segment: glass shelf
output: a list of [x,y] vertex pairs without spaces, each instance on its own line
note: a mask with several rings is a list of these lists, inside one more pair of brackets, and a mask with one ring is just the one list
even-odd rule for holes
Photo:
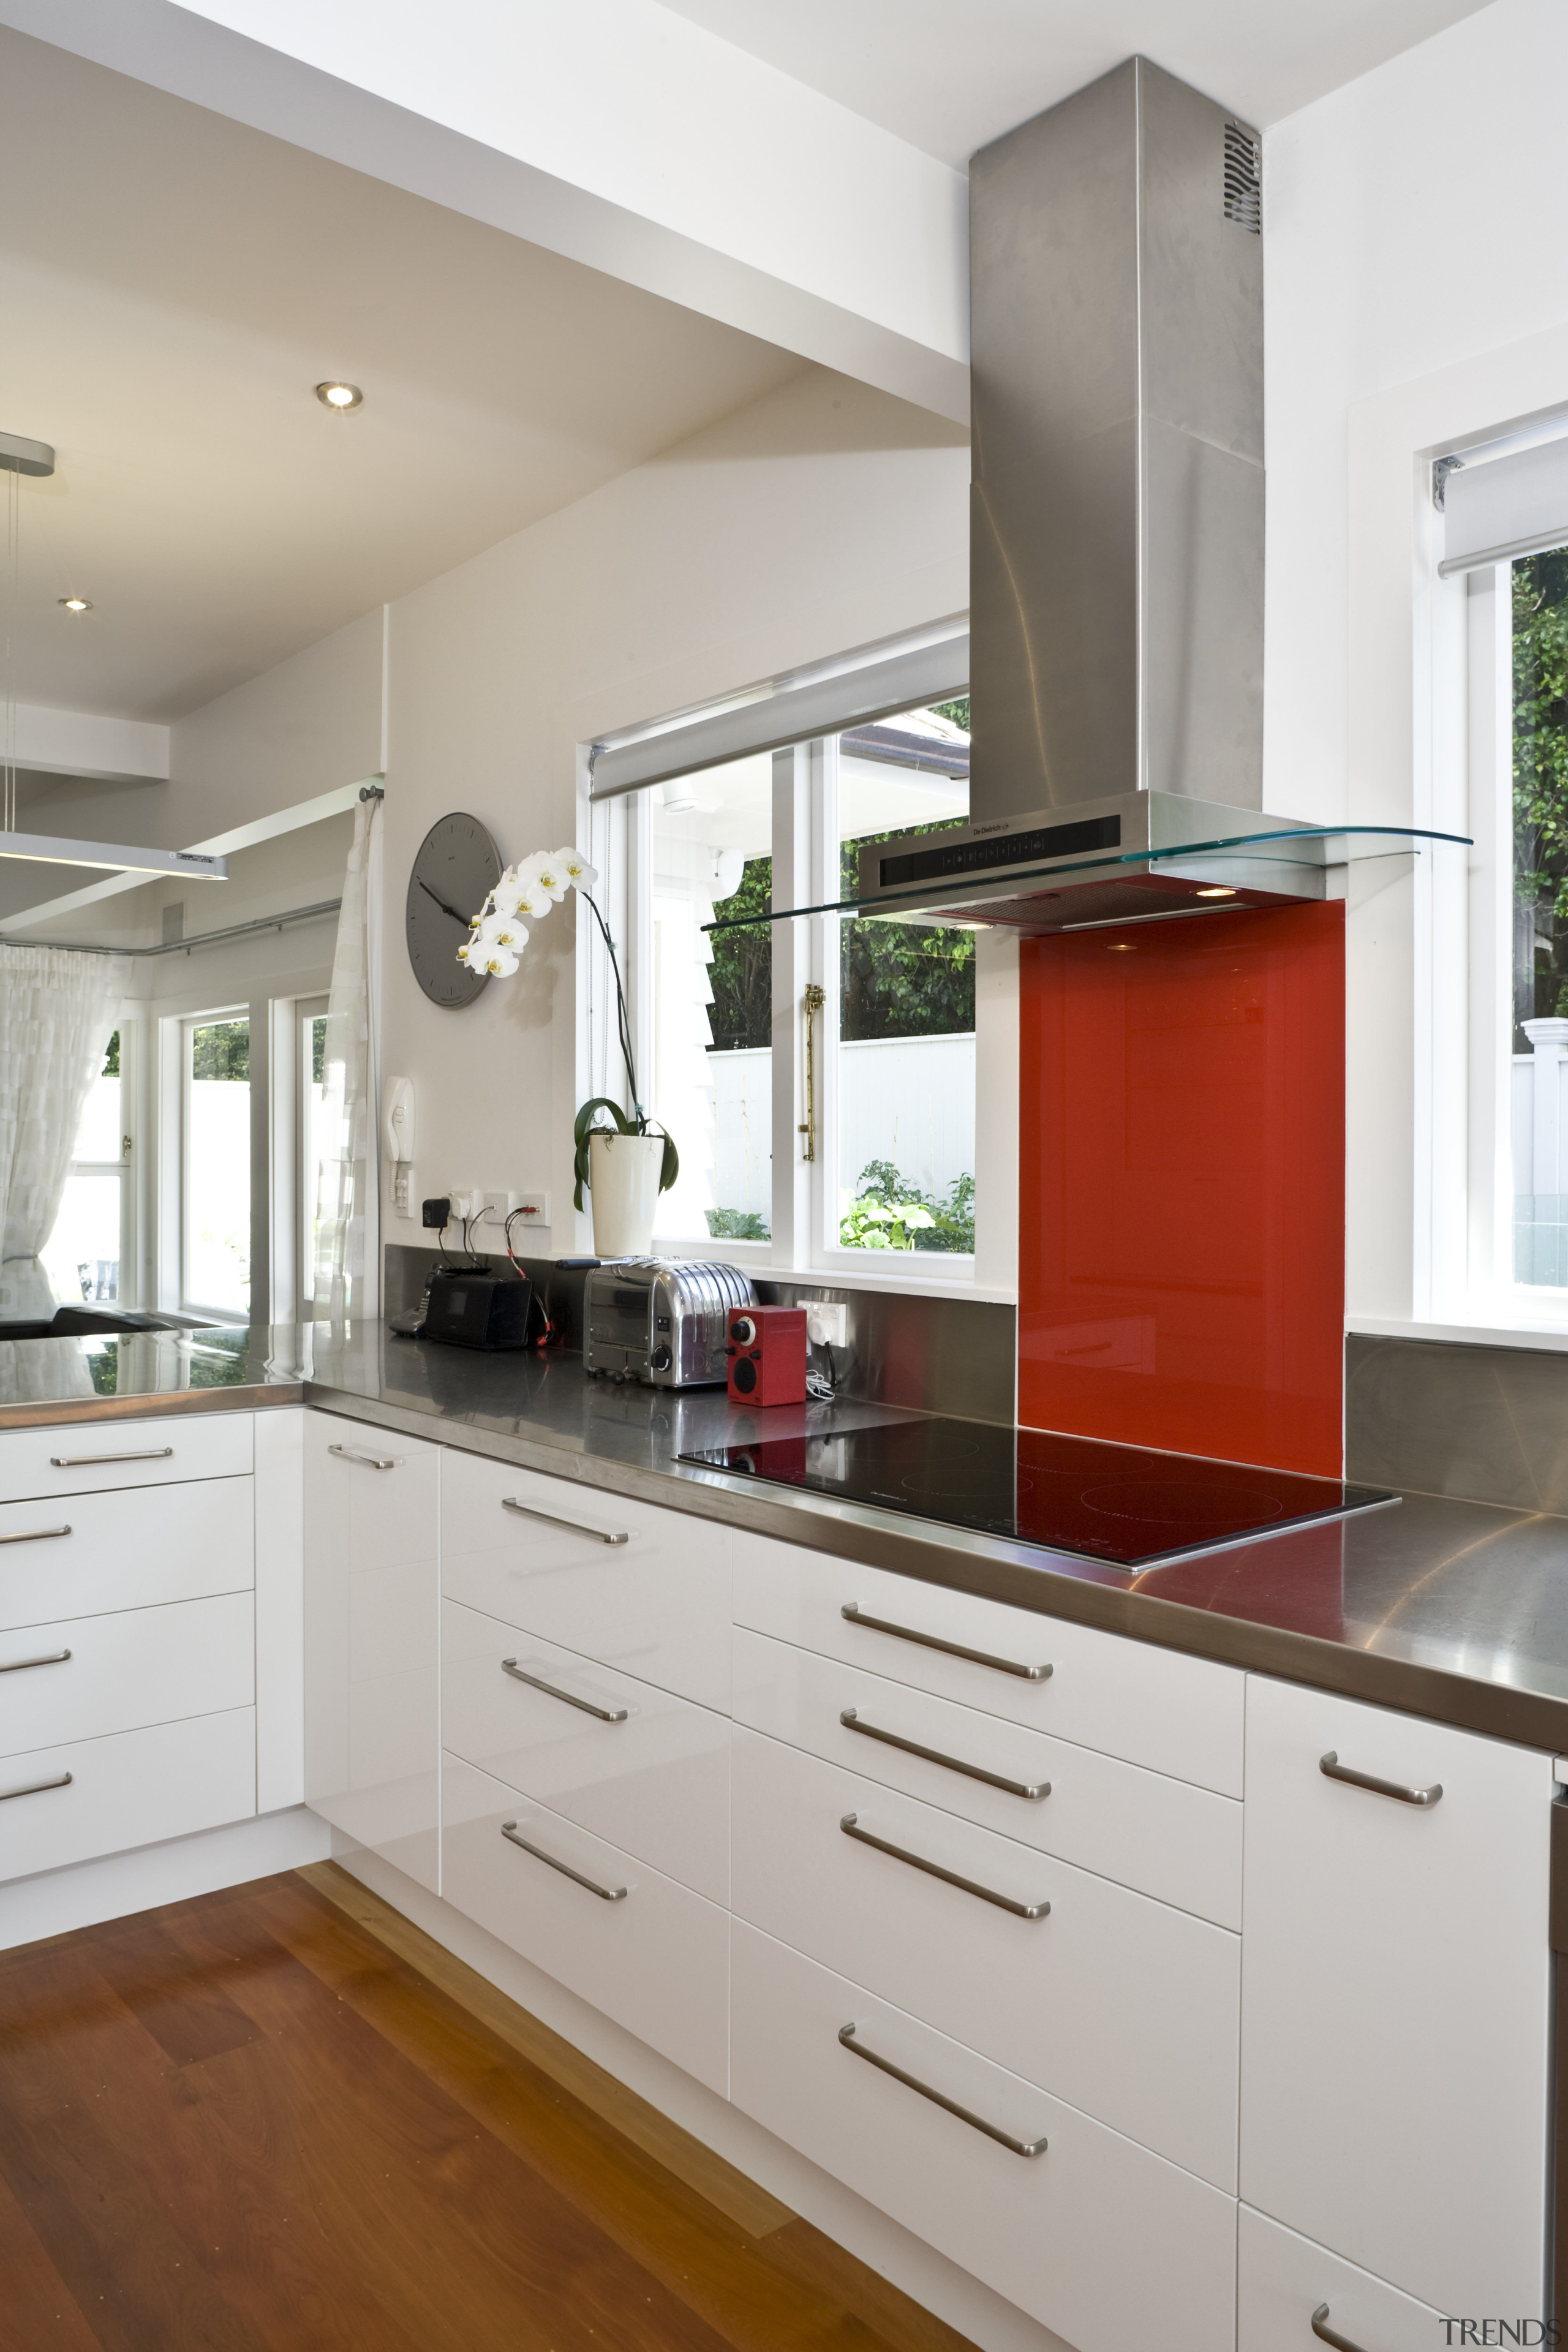
[[[1473,846],[1473,838],[1422,827],[1344,825],[1299,826],[1061,861],[1019,870],[987,869],[916,888],[715,920],[701,927],[709,934],[832,913],[852,919],[887,918],[909,919],[927,911],[937,917],[1016,895],[1023,885],[1098,875],[1109,882],[1125,877],[1131,868],[1154,874],[1181,863],[1210,859],[1245,866],[1250,854],[1268,845],[1268,866],[1273,869],[1296,865],[1320,871],[1328,866],[1412,852],[1426,842]],[[1259,896],[1273,902],[1290,901],[1295,893],[1259,883]],[[1320,897],[1321,892],[1301,891],[1300,898]],[[1292,858],[1289,847],[1306,853]],[[1331,844],[1342,845],[1334,855]]]

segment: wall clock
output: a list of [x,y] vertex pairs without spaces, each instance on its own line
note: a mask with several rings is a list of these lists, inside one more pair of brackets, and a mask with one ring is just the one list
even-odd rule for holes
[[488,975],[469,969],[456,960],[456,950],[468,934],[471,920],[500,877],[503,865],[485,825],[468,813],[455,812],[443,817],[426,834],[411,869],[405,908],[405,934],[411,966],[425,993],[434,1003],[456,1010],[472,1002],[487,984]]

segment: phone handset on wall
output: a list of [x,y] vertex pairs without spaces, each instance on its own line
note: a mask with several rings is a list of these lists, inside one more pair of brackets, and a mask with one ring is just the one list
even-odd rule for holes
[[402,1215],[412,1215],[413,1171],[416,1119],[414,1088],[410,1079],[398,1077],[387,1080],[384,1098],[384,1121],[386,1154],[392,1163],[391,1179],[394,1208]]
[[407,1162],[413,1160],[415,1145],[415,1100],[412,1081],[397,1076],[388,1080],[384,1098],[384,1131],[388,1156],[395,1162]]

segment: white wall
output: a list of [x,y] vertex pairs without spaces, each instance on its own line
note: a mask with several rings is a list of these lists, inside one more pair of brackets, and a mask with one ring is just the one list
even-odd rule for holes
[[[1568,314],[1568,251],[1561,236],[1560,94],[1568,76],[1568,13],[1558,0],[1497,0],[1496,4],[1281,123],[1265,135],[1268,532],[1265,805],[1284,814],[1405,824],[1465,819],[1462,765],[1442,737],[1464,698],[1451,674],[1463,651],[1448,599],[1432,591],[1420,452],[1568,395],[1556,346]],[[1464,1027],[1452,988],[1466,952],[1461,914],[1453,916],[1452,878],[1427,862],[1408,877],[1365,875],[1353,888],[1348,929],[1350,999],[1348,1305],[1352,1314],[1403,1319],[1435,1313],[1444,1215],[1441,1162],[1462,1156]]]
[[[447,809],[468,809],[488,825],[504,859],[571,842],[579,829],[579,747],[603,732],[689,707],[805,662],[867,644],[963,610],[967,603],[967,440],[956,426],[825,371],[815,371],[395,604],[391,615],[386,830],[387,908],[383,1070],[413,1078],[417,1096],[416,1180],[426,1195],[457,1183],[551,1191],[554,1253],[588,1245],[569,1214],[576,1043],[571,902],[536,928],[519,974],[457,1013],[431,1005],[415,982],[401,937],[405,880],[423,833]],[[420,1228],[386,1216],[384,1241],[417,1241]]]

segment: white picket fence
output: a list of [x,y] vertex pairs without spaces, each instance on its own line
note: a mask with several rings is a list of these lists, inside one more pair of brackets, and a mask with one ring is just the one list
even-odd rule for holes
[[1514,1177],[1514,1277],[1529,1285],[1568,1286],[1568,1019],[1544,1018],[1523,1024],[1532,1049],[1529,1055],[1513,1056],[1511,1092],[1511,1138]]
[[[924,1037],[845,1042],[839,1048],[840,1183],[852,1191],[863,1168],[873,1160],[889,1160],[922,1192],[943,1197],[954,1179],[974,1169],[974,1040],[973,1033]],[[718,1207],[770,1213],[772,1132],[771,1055],[765,1048],[710,1053],[716,1128],[713,1190]]]

